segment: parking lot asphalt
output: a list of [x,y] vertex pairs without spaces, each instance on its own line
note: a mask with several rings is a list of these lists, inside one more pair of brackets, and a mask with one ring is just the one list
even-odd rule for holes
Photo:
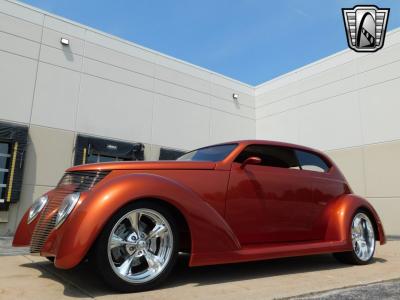
[[399,299],[400,257],[400,241],[391,241],[386,245],[377,247],[376,258],[373,264],[365,266],[351,266],[338,263],[329,255],[321,255],[237,264],[188,268],[186,256],[181,258],[177,267],[167,283],[156,290],[133,294],[119,294],[109,289],[86,262],[71,270],[58,270],[44,258],[28,255],[0,256],[0,299],[44,299],[68,299],[72,298],[87,299],[180,299],[268,299],[286,298],[305,299],[379,299],[386,298]]

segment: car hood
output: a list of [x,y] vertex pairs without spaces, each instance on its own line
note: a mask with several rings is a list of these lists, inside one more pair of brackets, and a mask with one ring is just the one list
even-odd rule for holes
[[131,162],[117,162],[99,163],[76,166],[69,168],[66,172],[81,171],[96,171],[119,170],[175,170],[210,170],[215,169],[216,163],[212,162],[176,161],[133,161]]

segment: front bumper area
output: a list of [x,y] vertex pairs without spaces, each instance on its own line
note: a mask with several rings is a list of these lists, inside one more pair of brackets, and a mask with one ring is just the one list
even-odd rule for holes
[[78,209],[81,202],[85,197],[85,193],[82,193],[79,201],[74,209],[63,224],[59,228],[55,228],[55,220],[58,208],[64,198],[70,191],[59,189],[55,189],[48,193],[49,200],[46,206],[29,225],[28,222],[29,209],[24,215],[16,231],[12,245],[15,247],[30,247],[31,254],[55,258],[54,263],[57,268],[67,269],[76,266],[82,259],[86,253],[83,253],[83,250],[72,237],[73,237],[74,220],[75,211]]

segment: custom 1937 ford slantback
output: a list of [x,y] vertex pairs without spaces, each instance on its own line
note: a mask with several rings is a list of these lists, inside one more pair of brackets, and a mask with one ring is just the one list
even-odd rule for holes
[[13,241],[14,246],[30,246],[31,252],[50,258],[57,268],[70,269],[88,258],[109,285],[121,291],[140,291],[152,288],[162,282],[172,270],[180,252],[190,253],[190,266],[196,266],[229,263],[322,253],[332,253],[341,261],[354,264],[367,264],[373,259],[376,239],[385,244],[385,234],[380,220],[374,208],[364,199],[354,194],[346,180],[335,164],[323,153],[306,147],[290,144],[266,141],[251,140],[234,142],[206,147],[189,152],[176,161],[152,162],[119,162],[82,165],[68,169],[56,188],[39,198],[26,213],[20,223]]

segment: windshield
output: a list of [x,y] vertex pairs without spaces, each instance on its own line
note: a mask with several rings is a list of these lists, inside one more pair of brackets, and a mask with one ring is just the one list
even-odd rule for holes
[[225,144],[223,145],[219,145],[207,147],[191,151],[178,158],[177,160],[182,161],[209,161],[214,162],[221,161],[230,154],[237,145],[238,144]]

